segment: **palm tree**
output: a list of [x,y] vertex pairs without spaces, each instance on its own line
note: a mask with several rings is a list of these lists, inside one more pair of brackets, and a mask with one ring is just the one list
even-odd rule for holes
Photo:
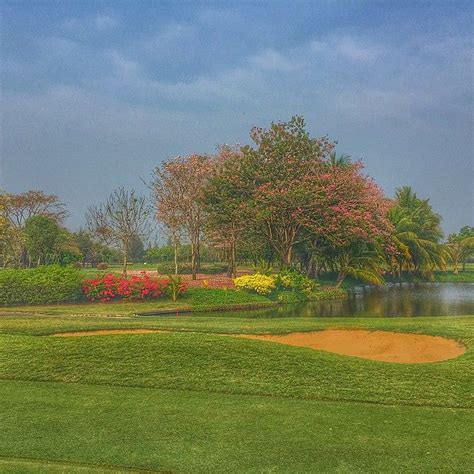
[[332,167],[336,167],[338,166],[343,167],[349,165],[351,162],[351,156],[346,154],[342,154],[338,156],[337,156],[335,151],[332,151],[329,156],[329,163]]
[[384,280],[381,273],[383,266],[383,258],[376,246],[373,250],[364,250],[359,253],[348,250],[340,253],[336,258],[339,268],[339,274],[335,286],[340,287],[347,276],[378,286],[383,284]]
[[389,212],[389,218],[394,227],[393,240],[398,252],[389,262],[393,272],[393,267],[396,266],[399,278],[402,271],[416,272],[422,276],[431,278],[436,268],[445,269],[449,255],[446,246],[440,243],[443,233],[440,225],[441,217],[432,210],[428,200],[419,199],[410,187],[397,188],[396,197],[396,204]]
[[464,263],[468,257],[474,253],[474,236],[470,237],[462,237],[455,234],[449,237],[447,247],[449,252],[450,260],[453,265],[453,271],[456,275],[459,271],[459,265]]

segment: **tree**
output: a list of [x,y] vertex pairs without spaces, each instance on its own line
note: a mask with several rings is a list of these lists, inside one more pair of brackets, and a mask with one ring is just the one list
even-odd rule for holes
[[52,263],[56,261],[61,241],[61,229],[58,224],[53,218],[39,215],[35,215],[27,219],[24,225],[25,246],[28,253],[28,257],[30,264],[35,261],[36,265]]
[[122,252],[123,264],[122,270],[125,275],[127,272],[127,260],[130,243],[134,237],[146,235],[148,228],[148,219],[150,215],[150,209],[146,201],[145,197],[137,195],[134,190],[128,191],[122,188],[113,191],[104,203],[98,206],[91,206],[88,210],[86,217],[88,227],[91,232],[104,242],[118,246]]
[[226,256],[228,264],[228,276],[236,277],[237,268],[236,257],[238,244],[243,234],[248,228],[248,220],[242,211],[246,194],[244,190],[240,174],[240,166],[243,155],[239,147],[221,146],[215,158],[212,172],[204,188],[203,201],[206,214],[206,235],[215,248],[219,248],[223,250]]
[[166,226],[175,247],[175,264],[177,273],[177,251],[181,234],[185,235],[190,240],[192,252],[191,256],[192,278],[195,279],[199,267],[200,245],[205,219],[205,215],[202,200],[203,190],[212,168],[212,162],[209,156],[193,154],[186,157],[177,157],[162,164],[154,169],[150,186],[153,192],[157,220]]
[[398,275],[404,270],[417,273],[424,277],[432,277],[435,268],[445,269],[448,256],[448,249],[441,242],[443,235],[441,227],[441,217],[434,212],[428,200],[419,199],[410,187],[397,188],[394,206],[389,213],[389,218],[394,226],[393,239],[396,250],[390,258],[391,262],[396,262]]
[[96,247],[95,243],[92,238],[92,235],[84,229],[80,229],[79,231],[74,234],[74,239],[80,253],[82,266],[85,267],[86,263],[90,262],[90,263],[94,262],[94,259]]
[[296,116],[286,123],[272,123],[270,129],[253,128],[250,135],[255,143],[255,148],[249,146],[242,148],[243,155],[239,169],[240,185],[242,200],[240,210],[247,222],[264,235],[278,257],[283,266],[291,266],[293,250],[303,237],[301,220],[298,218],[307,204],[309,178],[318,174],[324,165],[324,160],[335,146],[325,137],[313,140],[306,131],[304,118]]
[[382,191],[373,180],[363,174],[361,163],[348,163],[343,166],[334,166],[330,163],[317,175],[305,177],[301,184],[308,189],[306,203],[296,217],[299,221],[321,247],[325,255],[330,257],[337,265],[339,273],[338,282],[339,286],[347,275],[355,276],[373,283],[380,282],[380,261],[377,248],[389,246],[392,227],[386,215],[392,204],[384,196]]
[[[5,193],[0,191],[0,216],[4,230],[9,229],[10,237],[9,252],[14,253],[17,266],[26,263],[26,250],[24,246],[23,236],[22,232],[27,220],[35,216],[41,216],[53,218],[59,225],[67,214],[65,206],[56,195],[47,195],[42,191],[31,190],[24,193],[18,194]],[[8,259],[12,260],[11,255]]]
[[142,261],[145,253],[144,245],[143,240],[139,237],[141,236],[134,235],[130,241],[129,246],[129,257],[132,262],[137,262]]
[[447,245],[449,250],[450,258],[453,265],[453,272],[457,274],[459,271],[459,267],[461,264],[464,272],[465,268],[465,265],[468,258],[474,255],[474,227],[464,226],[458,234],[452,234],[448,237],[448,241]]

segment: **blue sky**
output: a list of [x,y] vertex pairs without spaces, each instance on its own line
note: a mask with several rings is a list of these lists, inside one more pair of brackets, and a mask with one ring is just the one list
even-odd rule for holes
[[59,195],[72,213],[67,223],[72,227],[81,226],[87,205],[101,201],[116,187],[124,185],[145,191],[142,181],[161,160],[191,152],[210,153],[221,143],[249,143],[248,132],[253,125],[268,126],[271,121],[288,120],[294,113],[303,115],[313,136],[328,134],[339,143],[337,149],[365,162],[367,172],[378,181],[390,197],[397,186],[411,185],[421,197],[429,197],[435,209],[444,216],[444,227],[449,233],[466,224],[474,225],[473,114],[473,2],[383,1],[210,2],[120,1],[2,1],[1,42],[1,135],[0,187],[12,193],[34,188]]

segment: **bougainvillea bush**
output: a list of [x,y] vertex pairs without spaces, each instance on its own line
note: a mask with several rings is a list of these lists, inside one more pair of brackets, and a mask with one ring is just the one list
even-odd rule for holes
[[[153,278],[144,272],[138,275],[133,275],[128,277],[124,275],[116,275],[109,273],[99,275],[94,279],[83,280],[83,292],[89,301],[97,301],[106,302],[114,300],[128,300],[133,301],[154,299],[168,295],[170,291],[170,279],[163,279]],[[181,285],[179,295],[185,291],[185,285]]]

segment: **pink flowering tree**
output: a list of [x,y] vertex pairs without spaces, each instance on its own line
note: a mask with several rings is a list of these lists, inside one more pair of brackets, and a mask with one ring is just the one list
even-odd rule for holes
[[200,246],[205,220],[205,215],[202,202],[203,188],[211,173],[212,162],[209,156],[193,154],[185,157],[177,157],[164,163],[156,168],[153,173],[151,185],[154,195],[156,218],[168,228],[175,246],[175,262],[176,264],[177,243],[180,235],[184,235],[191,242],[191,250],[192,278],[195,280],[199,265]]
[[327,166],[324,171],[311,177],[306,177],[302,184],[309,193],[307,205],[299,210],[295,217],[313,237],[323,244],[326,251],[337,265],[339,273],[337,284],[341,285],[346,276],[350,275],[376,284],[381,283],[382,251],[391,251],[391,242],[392,226],[388,218],[388,211],[392,204],[385,198],[381,189],[373,180],[362,173],[362,163],[347,163],[343,166]]
[[268,242],[284,267],[291,265],[294,247],[306,237],[302,231],[302,220],[298,218],[299,214],[310,205],[311,196],[305,184],[320,173],[324,166],[325,160],[334,147],[327,137],[312,139],[306,131],[303,118],[295,116],[287,123],[272,123],[269,130],[254,128],[251,132],[251,137],[255,143],[255,147],[246,146],[242,149],[243,155],[239,174],[242,190],[241,212],[253,226]]

